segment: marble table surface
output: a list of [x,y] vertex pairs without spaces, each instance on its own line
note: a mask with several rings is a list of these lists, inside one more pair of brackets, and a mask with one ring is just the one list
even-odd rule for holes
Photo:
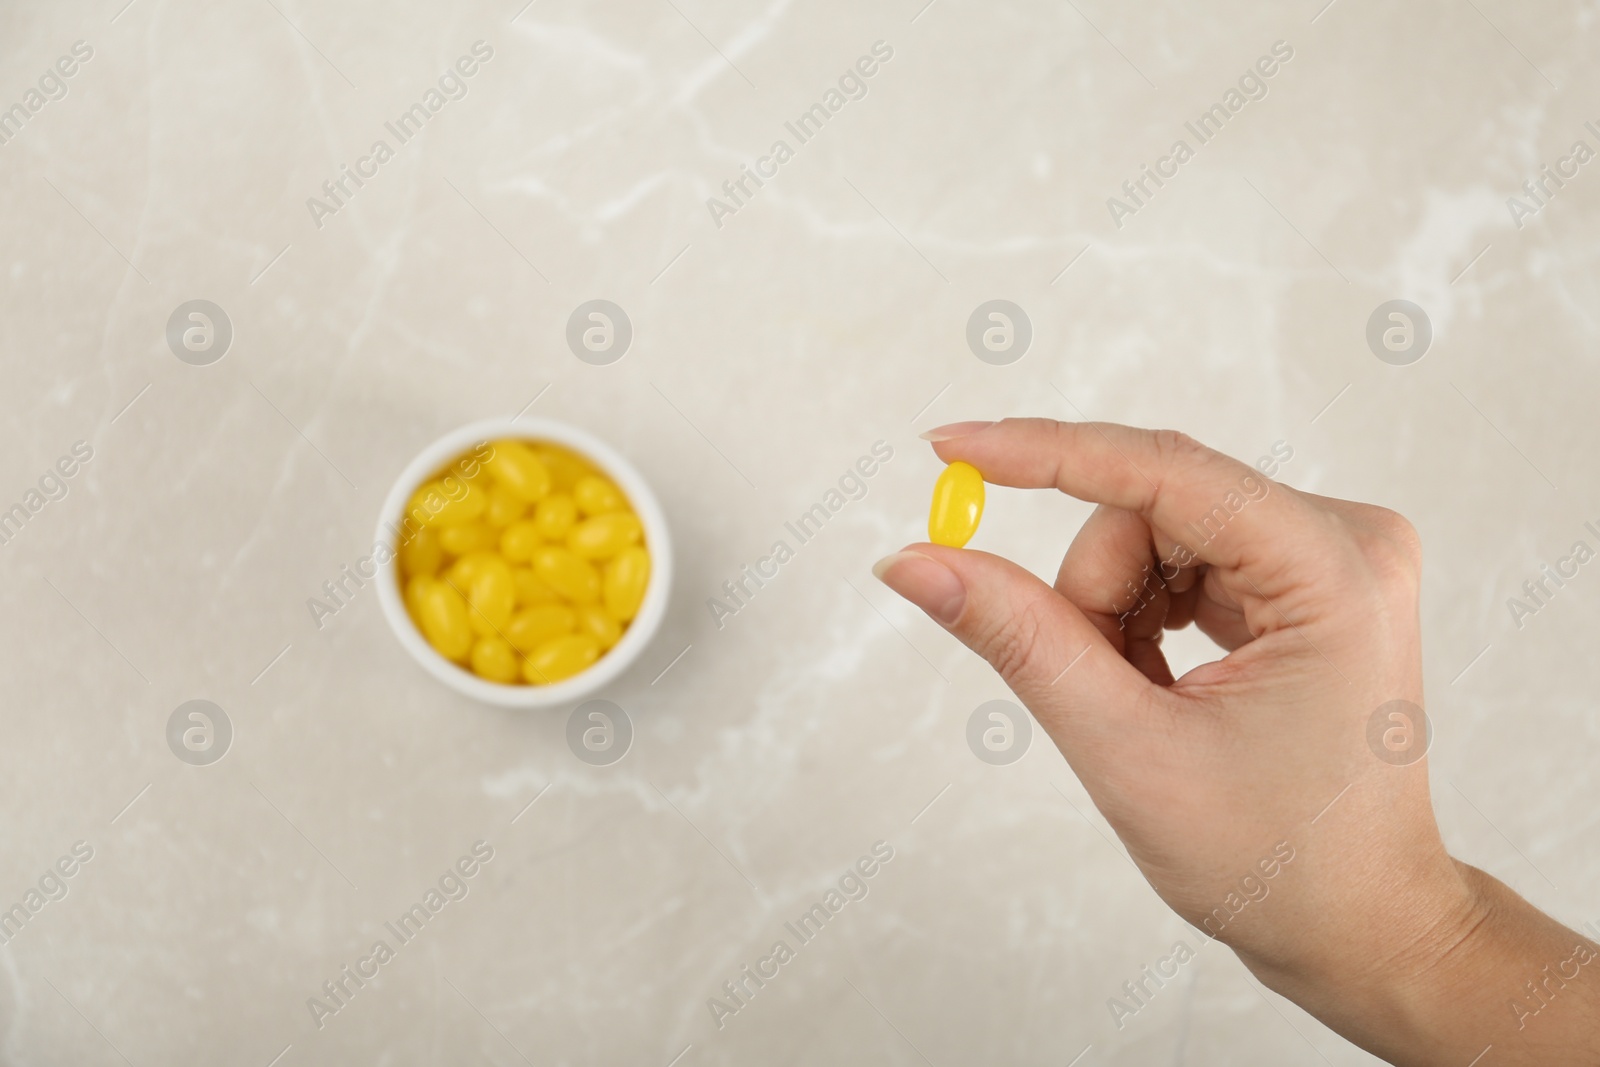
[[[1177,427],[1246,460],[1284,449],[1283,481],[1404,511],[1426,542],[1425,647],[1435,801],[1448,844],[1571,924],[1600,920],[1595,630],[1600,566],[1584,568],[1529,612],[1512,602],[1600,525],[1600,268],[1600,10],[1592,3],[1327,0],[1182,4],[646,0],[311,4],[301,0],[69,0],[0,10],[0,252],[4,257],[0,579],[3,583],[0,907],[23,907],[0,949],[0,1063],[9,1064],[456,1065],[1344,1065],[1376,1062],[1261,985],[1220,945],[1162,965],[1199,937],[1148,889],[1054,746],[1036,729],[1001,762],[980,760],[967,732],[977,708],[1011,695],[988,667],[870,577],[872,560],[921,536],[937,460],[916,434],[948,420],[1027,414]],[[561,419],[604,436],[656,487],[676,536],[677,583],[660,635],[605,697],[625,711],[632,738],[609,764],[582,761],[567,741],[571,708],[517,713],[473,704],[426,676],[390,634],[370,583],[321,618],[307,604],[370,548],[379,505],[402,468],[431,440],[470,420],[525,414]],[[995,489],[976,545],[1049,574],[1089,507],[1059,496]],[[719,612],[709,603],[833,490],[845,499],[763,586]],[[573,350],[568,323],[595,299],[621,309],[628,345]],[[209,763],[168,742],[175,709],[200,699],[220,709]],[[1149,967],[1176,972],[1135,1005],[1123,990]],[[1180,670],[1213,655],[1187,632],[1169,645]],[[389,928],[420,901],[430,919],[402,940]],[[836,899],[821,930],[789,926]]]

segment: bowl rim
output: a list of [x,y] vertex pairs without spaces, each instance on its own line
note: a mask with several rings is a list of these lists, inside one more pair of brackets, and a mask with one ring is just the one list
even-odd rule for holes
[[[400,473],[385,499],[377,521],[376,542],[390,548],[390,558],[379,567],[377,586],[383,613],[401,645],[433,677],[459,693],[488,704],[511,708],[549,707],[575,701],[606,686],[631,667],[659,629],[665,612],[672,582],[672,552],[669,528],[657,497],[636,467],[615,448],[584,428],[541,416],[481,419],[445,433],[423,448]],[[404,606],[399,584],[398,530],[407,504],[418,487],[440,468],[480,444],[508,438],[565,445],[591,461],[619,486],[641,519],[651,560],[649,584],[639,610],[618,643],[604,653],[596,663],[573,677],[546,686],[510,685],[491,682],[444,658],[422,636]]]

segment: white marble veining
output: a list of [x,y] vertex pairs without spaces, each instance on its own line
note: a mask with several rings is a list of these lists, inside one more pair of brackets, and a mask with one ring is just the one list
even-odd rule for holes
[[[1047,3],[719,4],[706,0],[429,4],[76,0],[0,10],[0,146],[4,288],[0,512],[20,504],[29,518],[0,548],[4,649],[0,907],[58,885],[0,952],[0,1063],[13,1064],[893,1064],[1267,1065],[1375,1062],[1255,983],[1223,947],[1208,946],[1119,1030],[1106,1001],[1191,932],[1145,887],[1047,738],[1010,767],[982,764],[965,744],[968,714],[1007,691],[983,664],[869,577],[873,559],[919,536],[937,463],[915,433],[945,420],[1027,413],[1178,427],[1247,460],[1289,443],[1288,483],[1393,506],[1417,522],[1428,550],[1424,612],[1436,803],[1449,844],[1568,921],[1600,920],[1595,633],[1600,569],[1587,568],[1519,626],[1506,602],[1599,520],[1599,162],[1585,163],[1531,215],[1507,204],[1600,125],[1595,3]],[[653,481],[675,526],[679,587],[659,640],[610,692],[637,730],[624,760],[593,768],[566,747],[566,715],[479,708],[433,683],[393,641],[369,586],[317,628],[305,601],[363,552],[388,485],[424,443],[471,419],[514,412],[530,409],[605,434]],[[705,604],[881,440],[892,451],[865,489],[719,629]],[[719,1028],[708,1005],[881,840],[894,852],[852,901]],[[1069,500],[993,491],[980,546],[1050,572],[1088,507]],[[1280,41],[1293,51],[1254,98],[1118,226],[1107,206]],[[591,367],[566,348],[567,316],[595,297],[625,308],[635,339],[619,363]],[[1363,338],[1371,311],[1397,297],[1425,308],[1435,337],[1420,363],[1382,364]],[[1032,347],[1009,367],[980,363],[964,340],[972,309],[1000,297],[1027,311]],[[209,767],[180,763],[164,735],[173,708],[211,699],[233,723],[231,748]],[[234,338],[220,362],[180,362],[164,335],[174,308],[200,298],[225,310]],[[409,941],[385,931],[482,840],[494,853]],[[786,129],[880,43],[893,54],[803,143]],[[306,1004],[383,937],[394,956],[320,1020]],[[793,152],[729,214],[707,207],[781,139]],[[385,127],[434,89],[442,104],[404,144]],[[330,213],[307,207],[349,165],[370,172]],[[478,43],[493,54],[455,86],[439,79]],[[1173,638],[1175,667],[1208,656],[1201,639]],[[78,841],[93,857],[50,877]]]

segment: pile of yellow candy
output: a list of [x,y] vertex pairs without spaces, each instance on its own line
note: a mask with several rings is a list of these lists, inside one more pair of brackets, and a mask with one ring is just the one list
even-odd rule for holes
[[397,553],[406,608],[422,635],[439,654],[494,683],[542,685],[564,680],[588,668],[618,641],[638,611],[649,581],[650,561],[640,520],[619,488],[583,456],[554,443],[504,439],[481,445],[440,470],[414,493]]

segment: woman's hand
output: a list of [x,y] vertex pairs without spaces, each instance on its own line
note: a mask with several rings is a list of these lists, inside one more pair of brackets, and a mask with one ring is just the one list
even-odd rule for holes
[[[1421,677],[1418,538],[1407,520],[1382,508],[1301,493],[1175,432],[1034,419],[946,426],[927,435],[942,460],[970,462],[993,484],[1058,490],[1099,505],[1068,550],[1052,588],[1007,559],[920,543],[879,563],[874,572],[991,663],[1056,743],[1155,890],[1186,920],[1229,945],[1261,979],[1364,1047],[1399,1063],[1465,1066],[1492,1044],[1482,1064],[1599,1062],[1600,954],[1535,1016],[1518,1020],[1511,1003],[1541,971],[1572,956],[1580,938],[1540,915],[1494,880],[1449,858],[1430,803]],[[1229,653],[1174,680],[1159,646],[1163,632],[1192,622]]]

